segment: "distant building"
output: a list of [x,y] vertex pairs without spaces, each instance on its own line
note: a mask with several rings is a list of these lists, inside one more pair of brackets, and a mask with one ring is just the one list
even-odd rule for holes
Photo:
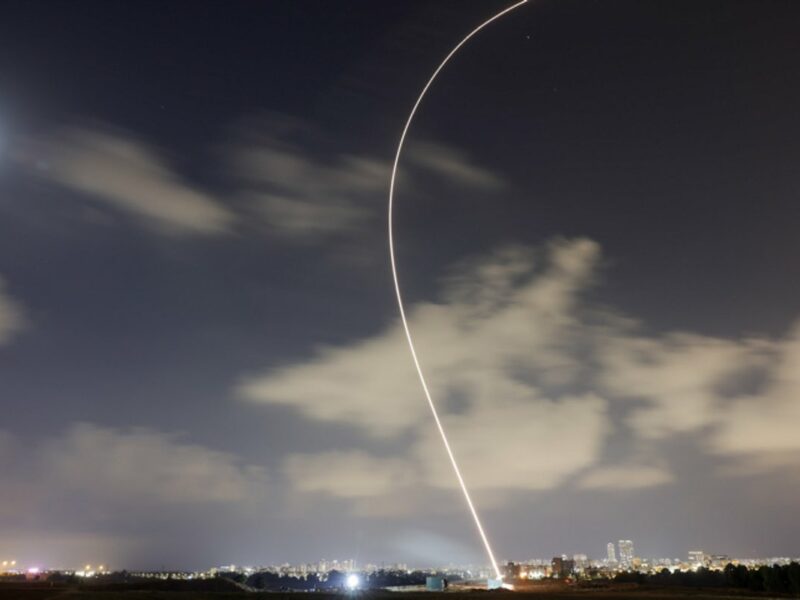
[[706,564],[710,564],[711,568],[722,569],[734,561],[729,555],[712,555],[710,556],[706,556]]
[[513,562],[508,562],[504,567],[504,576],[509,579],[520,579],[521,565]]
[[589,566],[589,560],[587,554],[574,554],[573,559],[574,567],[576,572],[581,573]]
[[701,550],[693,550],[688,552],[688,561],[690,565],[696,568],[706,565],[706,557],[705,553]]
[[560,578],[565,578],[573,574],[575,570],[575,561],[571,559],[567,559],[565,555],[560,557],[554,557],[551,562],[553,576]]
[[634,553],[633,541],[629,540],[619,540],[618,544],[619,548],[619,560],[621,565],[626,568],[629,568],[633,565]]
[[615,547],[613,542],[609,542],[607,545],[607,560],[609,564],[616,564],[617,561],[616,556]]

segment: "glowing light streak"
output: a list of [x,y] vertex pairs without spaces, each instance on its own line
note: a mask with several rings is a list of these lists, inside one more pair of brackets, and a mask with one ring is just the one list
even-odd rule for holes
[[388,215],[388,232],[391,269],[401,319],[415,367],[428,403],[452,466],[489,558],[498,579],[502,579],[502,575],[479,517],[457,463],[431,395],[417,355],[410,331],[403,304],[396,264],[393,231],[393,217],[394,191],[398,166],[406,137],[417,110],[426,94],[436,78],[445,66],[464,44],[489,24],[528,2],[528,0],[522,0],[496,14],[482,23],[468,34],[453,48],[436,69],[423,88],[412,108],[401,134],[394,160],[390,181]]

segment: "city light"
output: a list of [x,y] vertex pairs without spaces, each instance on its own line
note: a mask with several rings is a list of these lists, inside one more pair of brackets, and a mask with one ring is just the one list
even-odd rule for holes
[[[605,553],[599,558],[590,558],[588,554],[557,555],[550,559],[532,558],[522,561],[503,561],[504,579],[492,578],[490,565],[466,565],[428,566],[412,569],[405,563],[380,564],[366,563],[357,571],[354,560],[334,561],[323,560],[313,563],[268,565],[253,567],[225,565],[200,571],[141,571],[128,574],[136,579],[185,580],[205,580],[236,573],[244,576],[243,583],[255,589],[268,589],[278,587],[294,591],[309,591],[307,576],[314,574],[316,579],[312,590],[344,593],[343,598],[359,598],[365,592],[390,586],[397,591],[417,591],[423,586],[429,591],[446,591],[448,580],[452,590],[504,590],[527,591],[543,580],[561,581],[579,584],[592,581],[613,581],[620,577],[641,578],[650,582],[662,581],[674,573],[689,575],[688,579],[674,579],[671,583],[689,586],[721,585],[732,568],[748,570],[794,568],[800,566],[800,557],[737,558],[724,554],[712,554],[698,550],[690,550],[687,558],[646,558],[634,556],[630,568],[621,567],[616,561],[609,562]],[[108,573],[106,565],[86,564],[93,570],[63,570],[34,567],[20,571],[5,571],[16,576],[25,574],[27,580],[35,582],[67,575],[83,579],[101,577]],[[260,581],[262,573],[275,575]],[[702,556],[703,566],[692,561]]]
[[345,585],[348,590],[354,590],[358,588],[360,584],[360,579],[357,574],[352,573],[347,576],[345,581]]

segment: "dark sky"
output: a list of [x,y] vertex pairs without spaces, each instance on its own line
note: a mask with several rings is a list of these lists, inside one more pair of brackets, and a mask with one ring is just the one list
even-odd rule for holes
[[[510,3],[489,1],[43,2],[5,0],[0,11],[0,556],[53,567],[103,562],[122,567],[199,567],[340,558],[431,564],[484,559],[437,437],[398,326],[385,240],[385,207],[390,162],[407,112],[435,66],[470,29]],[[497,554],[513,560],[581,552],[600,558],[608,541],[631,537],[640,555],[682,557],[692,548],[741,556],[798,555],[800,372],[800,174],[800,3],[786,1],[547,1],[529,3],[487,28],[460,52],[430,90],[411,129],[397,193],[397,231],[400,275],[421,357]]]

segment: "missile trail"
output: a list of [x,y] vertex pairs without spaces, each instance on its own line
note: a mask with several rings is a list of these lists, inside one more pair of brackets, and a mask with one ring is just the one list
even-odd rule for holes
[[429,89],[440,72],[462,46],[486,26],[508,13],[528,2],[528,0],[523,0],[499,12],[479,25],[467,35],[453,48],[436,69],[423,88],[412,108],[401,134],[394,160],[390,181],[388,203],[388,233],[390,260],[393,279],[400,315],[409,347],[420,382],[452,466],[497,578],[502,580],[502,576],[490,544],[457,463],[431,395],[416,352],[406,316],[400,288],[396,264],[393,227],[394,191],[398,166],[406,137],[417,110]]

